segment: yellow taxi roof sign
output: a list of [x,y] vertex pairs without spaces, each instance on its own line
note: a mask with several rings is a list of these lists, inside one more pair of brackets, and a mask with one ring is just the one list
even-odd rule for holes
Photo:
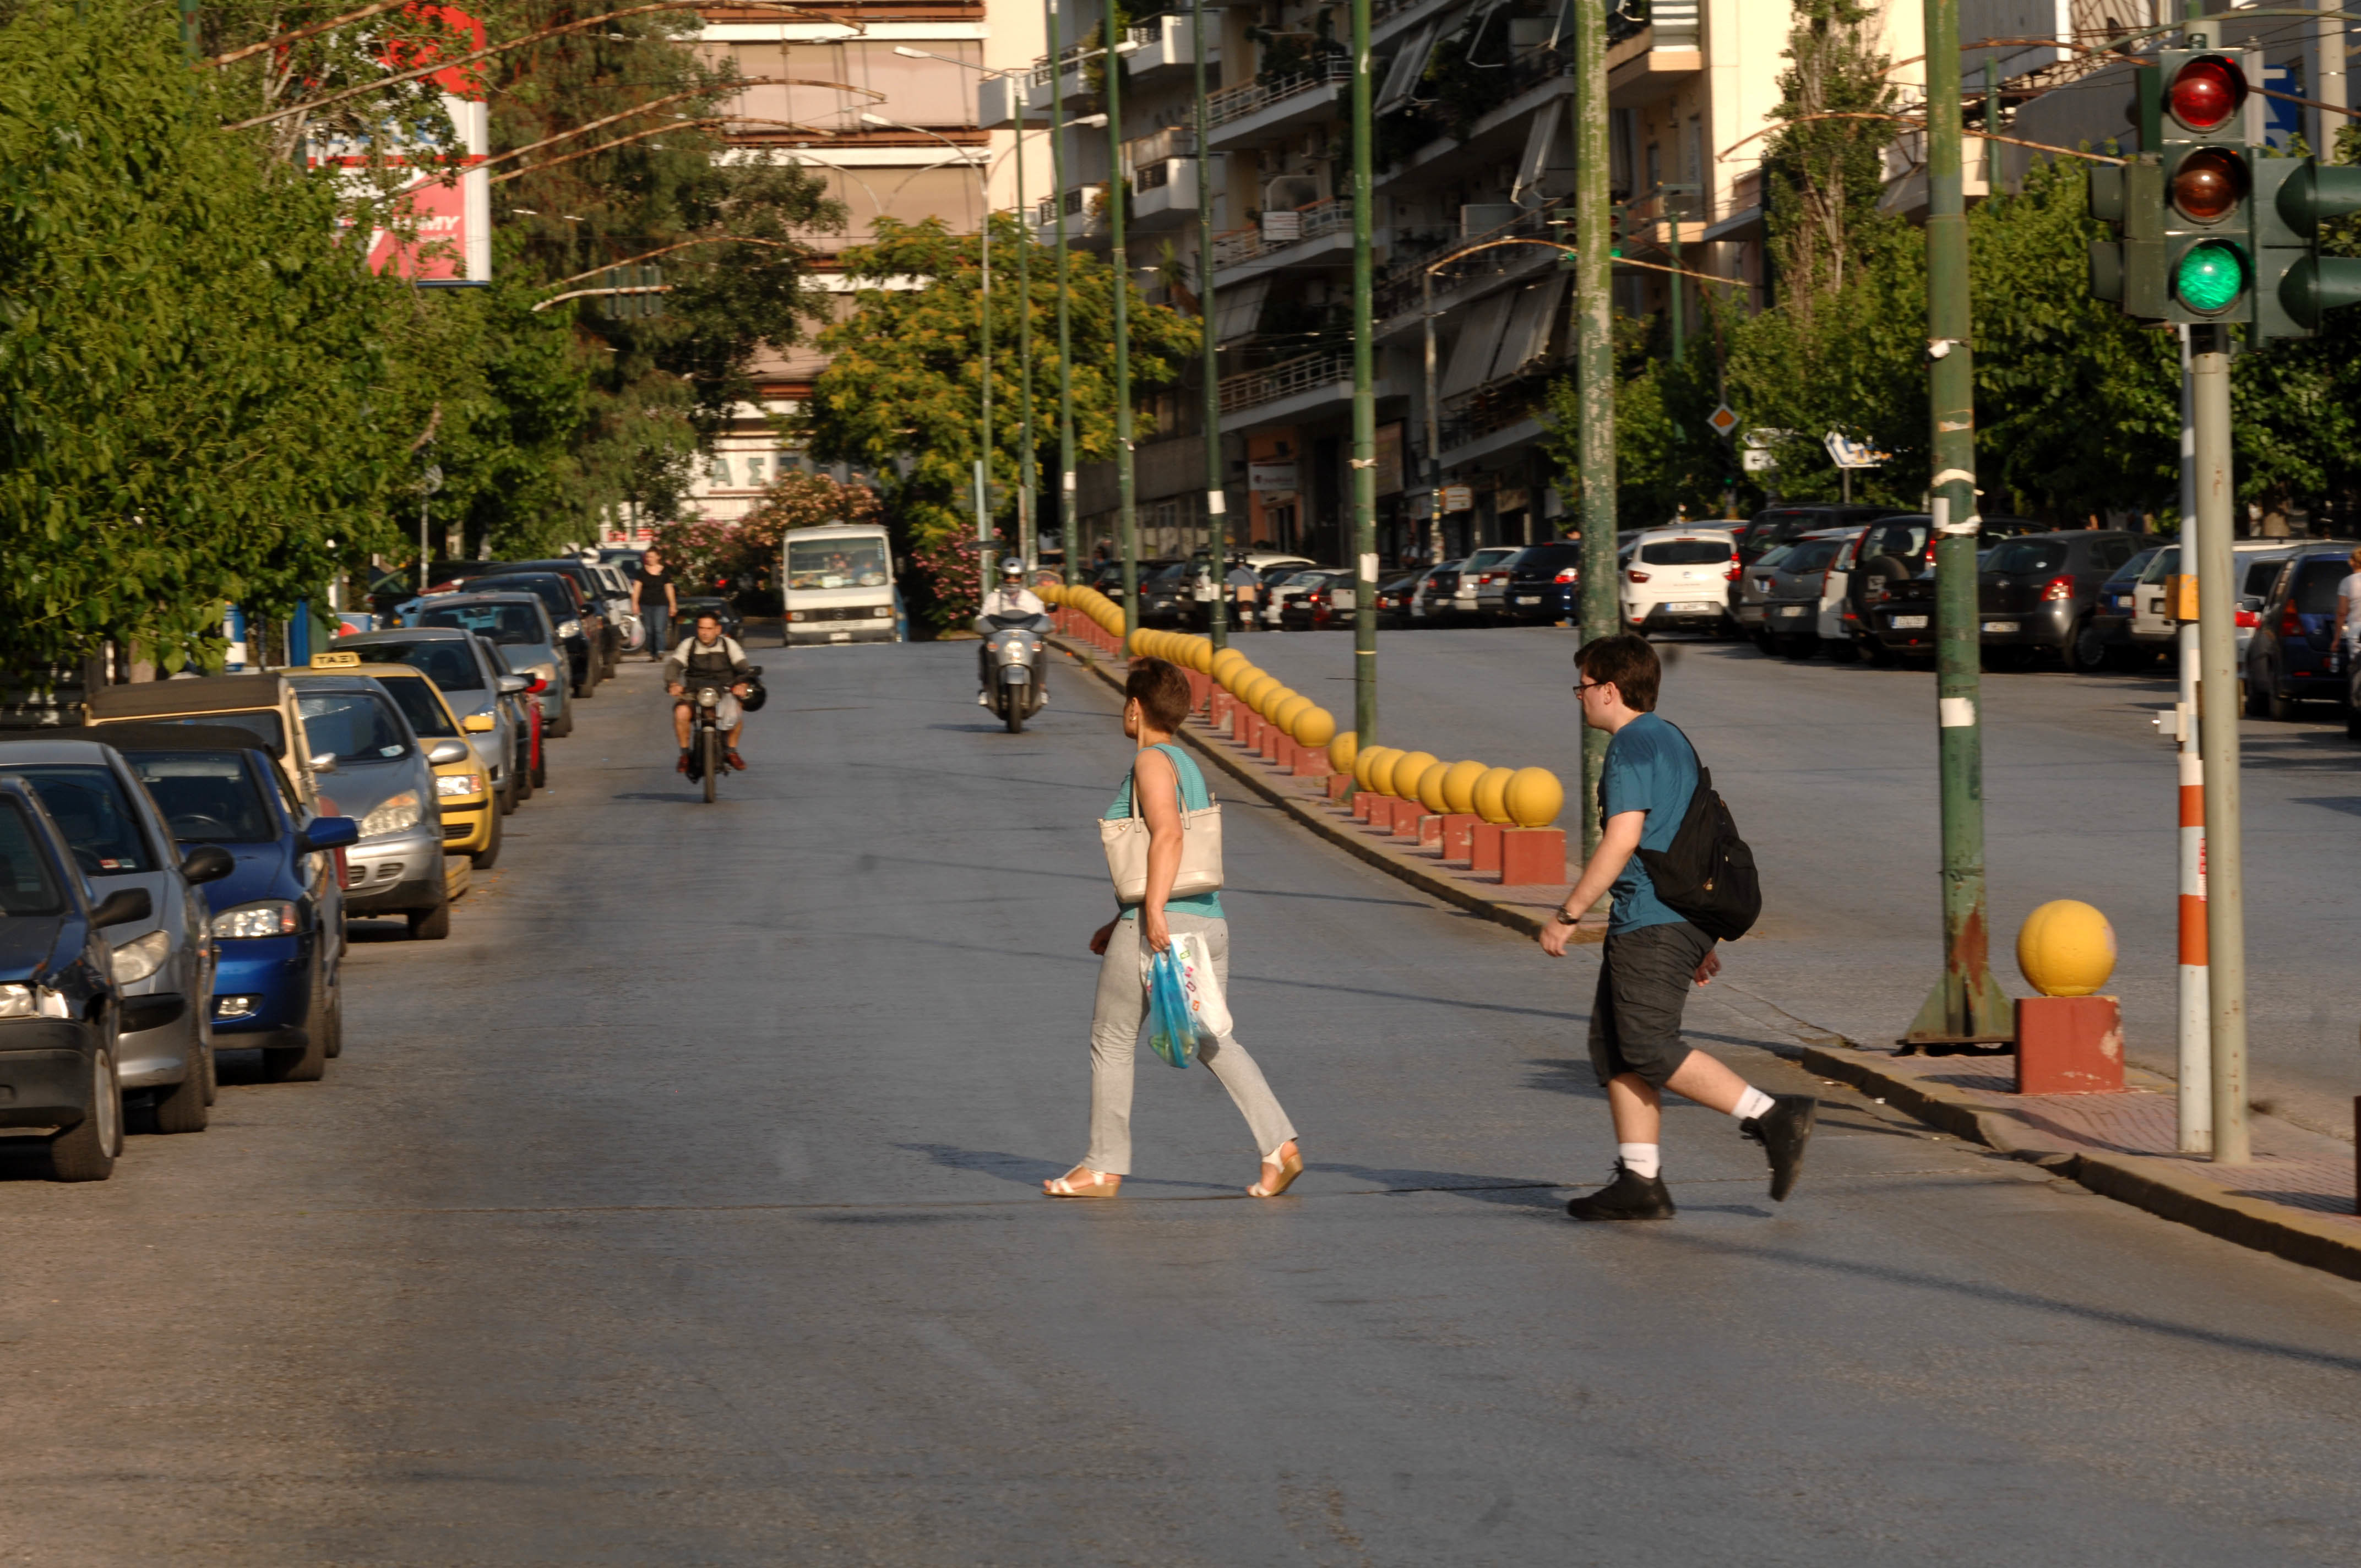
[[328,651],[313,654],[309,661],[309,667],[315,670],[357,668],[364,663],[361,653],[352,651]]

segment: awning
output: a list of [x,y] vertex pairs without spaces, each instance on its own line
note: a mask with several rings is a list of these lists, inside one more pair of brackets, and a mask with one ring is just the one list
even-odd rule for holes
[[1488,380],[1512,309],[1520,297],[1510,291],[1484,298],[1472,308],[1454,346],[1436,396],[1445,400],[1474,389]]
[[1527,194],[1538,185],[1547,169],[1552,140],[1555,136],[1565,99],[1554,96],[1532,120],[1524,151],[1518,167],[1510,199],[1522,204]]
[[1216,346],[1225,346],[1254,334],[1271,280],[1267,275],[1215,291],[1215,313],[1214,327]]
[[1430,59],[1440,20],[1431,20],[1411,33],[1397,50],[1374,106],[1374,114],[1381,116],[1406,104],[1413,98]]
[[1564,272],[1557,272],[1513,295],[1514,305],[1486,380],[1499,380],[1512,377],[1546,355],[1555,318],[1568,281]]

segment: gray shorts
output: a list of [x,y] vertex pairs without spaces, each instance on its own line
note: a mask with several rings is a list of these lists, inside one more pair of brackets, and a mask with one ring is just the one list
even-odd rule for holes
[[[743,714],[740,699],[726,689],[719,692],[716,707],[716,718],[719,728],[726,731],[737,729]],[[693,688],[690,695],[675,697],[668,696],[669,701],[677,706],[689,707],[694,713]]]
[[1628,1072],[1661,1090],[1691,1051],[1680,1036],[1682,1015],[1697,968],[1715,945],[1713,938],[1686,921],[1644,927],[1606,938],[1590,1025],[1587,1047],[1599,1085]]

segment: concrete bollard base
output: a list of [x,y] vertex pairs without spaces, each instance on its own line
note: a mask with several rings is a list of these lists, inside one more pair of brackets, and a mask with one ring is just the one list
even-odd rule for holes
[[1352,788],[1354,781],[1350,773],[1330,773],[1326,781],[1326,795],[1331,802],[1342,802],[1348,790]]
[[1356,794],[1352,803],[1353,814],[1356,821],[1370,822],[1378,804],[1385,798],[1370,791],[1363,790]]
[[1418,819],[1418,837],[1422,848],[1431,846],[1441,847],[1444,817],[1434,814],[1422,814]]
[[1416,839],[1419,831],[1419,823],[1424,813],[1423,805],[1413,799],[1397,801],[1395,808],[1392,829],[1394,836]]
[[2016,1001],[2016,1092],[2023,1094],[2111,1093],[2125,1091],[2123,1041],[2118,998],[2094,995],[2073,997],[2037,997]]
[[1443,858],[1446,861],[1466,861],[1471,857],[1470,844],[1473,829],[1482,822],[1482,817],[1473,814],[1447,814],[1443,817],[1442,842]]
[[1224,690],[1215,690],[1212,696],[1209,718],[1211,724],[1218,729],[1229,721],[1234,703],[1233,696]]
[[1500,831],[1500,870],[1502,885],[1528,885],[1564,883],[1566,879],[1565,831],[1547,828],[1511,828]]
[[1501,825],[1478,821],[1470,831],[1470,870],[1477,872],[1498,872],[1501,868],[1501,848],[1503,828]]
[[1297,776],[1323,778],[1330,775],[1330,766],[1324,747],[1298,747],[1292,771]]

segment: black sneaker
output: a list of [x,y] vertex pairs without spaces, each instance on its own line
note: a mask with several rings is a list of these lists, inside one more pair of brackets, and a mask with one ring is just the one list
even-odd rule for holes
[[1741,1135],[1764,1146],[1772,1172],[1769,1194],[1773,1201],[1783,1201],[1790,1194],[1799,1175],[1805,1154],[1814,1129],[1817,1101],[1804,1095],[1775,1095],[1773,1108],[1763,1115],[1741,1123]]
[[1676,1208],[1661,1176],[1642,1178],[1634,1174],[1619,1159],[1616,1163],[1614,1179],[1600,1191],[1570,1201],[1565,1207],[1569,1217],[1583,1221],[1641,1221],[1667,1220],[1675,1216]]

